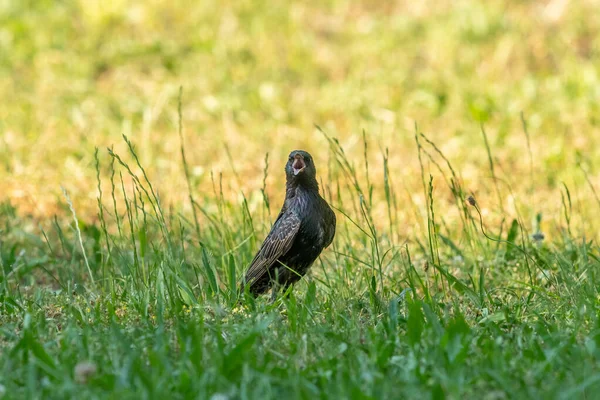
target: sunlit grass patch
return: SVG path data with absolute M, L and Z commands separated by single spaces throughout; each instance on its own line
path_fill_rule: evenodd
M 0 3 L 0 73 L 0 85 L 0 398 L 78 398 L 149 397 L 225 399 L 252 398 L 592 398 L 600 389 L 600 360 L 598 211 L 600 206 L 598 111 L 599 18 L 593 2 L 461 3 L 348 2 L 300 3 L 221 2 L 180 5 L 158 2 L 25 2 Z M 290 149 L 305 148 L 316 158 L 321 192 L 338 215 L 337 238 L 290 293 L 275 300 L 242 298 L 238 292 L 240 278 L 272 223 L 283 200 L 283 164 Z

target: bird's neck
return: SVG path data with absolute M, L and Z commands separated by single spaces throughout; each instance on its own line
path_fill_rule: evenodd
M 319 195 L 319 188 L 318 184 L 316 180 L 307 180 L 305 181 L 288 181 L 286 185 L 286 197 L 291 198 L 295 197 L 301 193 L 306 193 L 310 195 Z

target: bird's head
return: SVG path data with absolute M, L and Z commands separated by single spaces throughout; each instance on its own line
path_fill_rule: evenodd
M 309 183 L 316 182 L 316 169 L 312 157 L 308 152 L 301 150 L 295 150 L 290 153 L 288 161 L 285 169 L 288 182 L 295 182 L 299 183 L 304 182 Z

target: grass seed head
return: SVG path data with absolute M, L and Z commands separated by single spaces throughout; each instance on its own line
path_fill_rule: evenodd
M 467 199 L 468 202 L 471 206 L 475 207 L 477 204 L 475 199 L 471 194 Z
M 538 232 L 532 235 L 532 239 L 537 242 L 540 242 L 544 240 L 545 236 L 542 232 Z

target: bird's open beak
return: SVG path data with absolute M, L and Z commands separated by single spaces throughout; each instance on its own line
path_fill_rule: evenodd
M 303 172 L 306 167 L 306 165 L 302 156 L 296 153 L 295 158 L 295 159 L 292 165 L 294 175 L 296 176 L 300 173 Z

